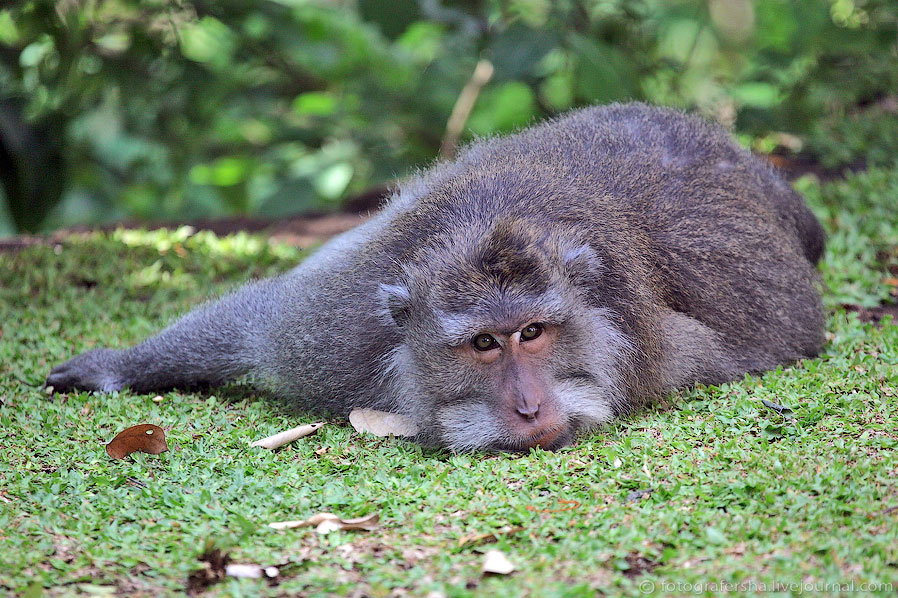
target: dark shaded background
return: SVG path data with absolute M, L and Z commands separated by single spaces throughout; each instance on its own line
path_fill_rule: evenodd
M 300 212 L 337 210 L 343 201 L 372 191 L 451 150 L 455 140 L 502 132 L 579 105 L 636 99 L 693 109 L 734 129 L 745 144 L 785 164 L 807 164 L 817 172 L 893 164 L 898 153 L 898 4 L 892 0 L 695 0 L 444 2 L 433 0 L 284 1 L 28 0 L 0 9 L 0 235 L 130 219 L 151 221 L 249 215 L 277 218 Z

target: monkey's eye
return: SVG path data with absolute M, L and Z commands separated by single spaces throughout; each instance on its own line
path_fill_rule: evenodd
M 480 334 L 473 339 L 472 344 L 475 349 L 479 351 L 488 351 L 498 347 L 499 346 L 495 338 L 489 334 Z
M 544 329 L 542 325 L 538 323 L 532 323 L 524 328 L 521 332 L 521 341 L 527 341 L 532 340 L 540 336 Z

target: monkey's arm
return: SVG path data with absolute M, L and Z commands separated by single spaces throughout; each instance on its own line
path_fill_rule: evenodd
M 285 278 L 281 277 L 253 283 L 217 301 L 206 304 L 192 311 L 158 334 L 133 347 L 122 350 L 100 349 L 84 353 L 54 368 L 45 383 L 58 391 L 73 389 L 97 390 L 107 392 L 129 387 L 138 392 L 156 391 L 177 387 L 185 388 L 219 384 L 258 368 L 265 341 L 264 332 L 273 320 L 286 292 Z
M 335 346 L 319 347 L 305 343 L 284 346 L 283 338 L 291 336 L 292 329 L 304 330 L 333 324 L 334 289 L 340 287 L 357 288 L 350 266 L 363 245 L 389 221 L 390 211 L 386 210 L 366 223 L 332 239 L 292 271 L 282 276 L 250 284 L 218 300 L 198 307 L 158 334 L 131 348 L 120 350 L 100 349 L 86 352 L 54 368 L 45 382 L 57 391 L 80 389 L 109 392 L 128 387 L 139 392 L 220 384 L 247 373 L 272 374 L 291 357 L 299 359 L 299 365 L 285 376 L 285 382 L 295 378 L 303 371 L 302 363 L 314 353 L 334 352 Z

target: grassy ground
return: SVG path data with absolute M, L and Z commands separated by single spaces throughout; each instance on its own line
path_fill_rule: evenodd
M 328 595 L 383 596 L 554 596 L 711 594 L 728 589 L 786 595 L 838 587 L 847 593 L 872 588 L 885 595 L 898 584 L 898 326 L 865 324 L 839 304 L 875 305 L 896 295 L 898 264 L 898 172 L 879 169 L 823 188 L 808 180 L 799 183 L 832 235 L 823 269 L 829 311 L 829 339 L 822 357 L 725 386 L 685 391 L 661 405 L 604 428 L 557 454 L 535 450 L 523 456 L 428 452 L 399 440 L 360 437 L 341 421 L 276 452 L 248 448 L 249 441 L 313 419 L 288 413 L 241 384 L 208 393 L 166 393 L 160 400 L 137 394 L 47 396 L 39 386 L 52 364 L 93 346 L 123 346 L 136 342 L 210 292 L 220 292 L 245 279 L 284 270 L 302 257 L 292 249 L 267 246 L 257 238 L 129 232 L 73 239 L 58 247 L 38 247 L 0 257 L 0 595 L 179 595 L 208 541 L 228 551 L 236 562 L 283 565 L 281 583 L 228 579 L 207 589 L 205 596 Z M 145 421 L 165 428 L 172 451 L 112 462 L 102 447 L 118 430 Z M 351 517 L 378 512 L 383 526 L 372 532 L 335 532 L 324 537 L 308 529 L 273 531 L 265 523 L 306 517 L 323 510 Z M 482 577 L 480 554 L 490 547 L 504 551 L 518 569 L 507 577 Z M 464 538 L 509 527 L 522 529 L 499 536 L 498 542 L 462 544 Z M 788 418 L 763 405 L 763 399 L 793 409 Z

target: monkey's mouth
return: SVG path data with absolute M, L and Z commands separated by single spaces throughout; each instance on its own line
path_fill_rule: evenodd
M 532 448 L 538 446 L 545 447 L 553 442 L 561 433 L 563 429 L 559 428 L 554 430 L 550 429 L 546 431 L 543 431 L 525 441 L 523 446 L 527 448 Z
M 569 425 L 564 424 L 539 431 L 533 435 L 523 438 L 519 444 L 515 447 L 515 450 L 526 451 L 537 446 L 545 450 L 556 450 L 566 445 L 570 444 L 573 440 L 573 434 Z

